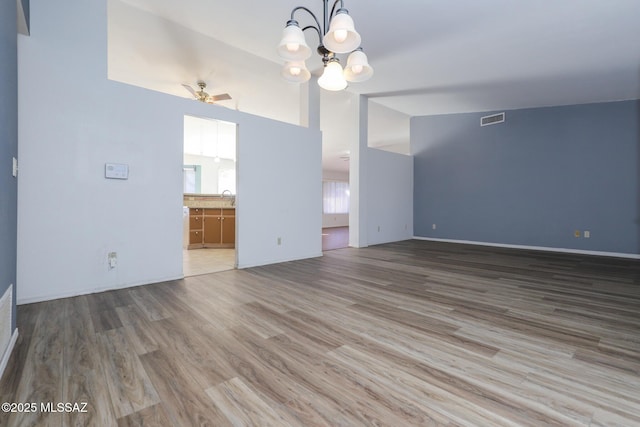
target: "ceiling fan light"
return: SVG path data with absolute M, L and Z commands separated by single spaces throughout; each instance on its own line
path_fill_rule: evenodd
M 345 89 L 347 86 L 347 82 L 343 75 L 343 71 L 342 67 L 338 61 L 334 59 L 328 62 L 325 66 L 322 76 L 318 79 L 318 83 L 321 88 L 331 91 L 337 91 Z
M 286 80 L 290 82 L 297 83 L 301 83 L 305 82 L 309 80 L 311 75 L 304 61 L 290 61 L 285 64 L 281 72 L 281 76 Z
M 350 54 L 347 60 L 347 63 L 344 72 L 344 76 L 347 81 L 354 82 L 362 82 L 368 80 L 373 74 L 373 70 L 368 61 L 366 54 L 360 49 L 358 49 Z
M 339 53 L 347 53 L 357 49 L 360 45 L 361 39 L 360 35 L 356 32 L 353 20 L 349 14 L 347 9 L 340 8 L 330 22 L 329 30 L 323 39 L 323 45 L 332 52 Z
M 307 44 L 303 32 L 300 28 L 297 21 L 293 20 L 289 20 L 283 31 L 282 38 L 277 48 L 277 52 L 282 59 L 289 61 L 294 61 L 305 60 L 311 56 L 311 50 Z

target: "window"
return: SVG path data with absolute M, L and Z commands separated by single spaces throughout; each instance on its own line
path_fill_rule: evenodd
M 328 214 L 349 214 L 349 186 L 348 182 L 330 181 L 323 181 L 323 213 Z
M 200 193 L 201 169 L 200 165 L 183 165 L 183 192 L 191 194 Z
M 221 167 L 218 171 L 218 193 L 221 194 L 226 190 L 230 191 L 232 194 L 236 194 L 236 173 L 235 169 L 226 169 Z

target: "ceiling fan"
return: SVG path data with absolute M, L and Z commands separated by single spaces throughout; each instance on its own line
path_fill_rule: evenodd
M 207 103 L 212 104 L 218 101 L 227 100 L 231 99 L 231 96 L 227 93 L 215 95 L 211 95 L 205 92 L 206 84 L 204 81 L 198 81 L 197 84 L 201 90 L 197 91 L 190 86 L 185 84 L 182 85 L 194 96 L 196 100 Z

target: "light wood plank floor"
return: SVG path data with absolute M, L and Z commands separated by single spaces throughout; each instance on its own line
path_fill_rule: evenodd
M 0 425 L 175 426 L 209 425 L 314 426 L 382 425 L 387 426 L 640 426 L 640 269 L 638 261 L 487 248 L 420 241 L 410 241 L 359 249 L 348 248 L 326 252 L 324 257 L 238 271 L 234 270 L 169 282 L 18 307 L 19 341 L 0 384 L 0 402 L 87 402 L 87 413 L 44 413 L 0 414 Z
M 348 226 L 344 227 L 330 227 L 322 229 L 322 250 L 325 251 L 345 248 L 349 246 L 349 227 Z

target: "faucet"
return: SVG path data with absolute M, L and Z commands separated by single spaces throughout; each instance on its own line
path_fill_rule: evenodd
M 233 197 L 233 195 L 230 190 L 227 189 L 222 192 L 220 196 L 222 198 L 224 198 L 225 193 L 228 193 L 230 198 L 232 198 L 231 202 L 231 206 L 234 207 L 235 207 L 235 197 Z

